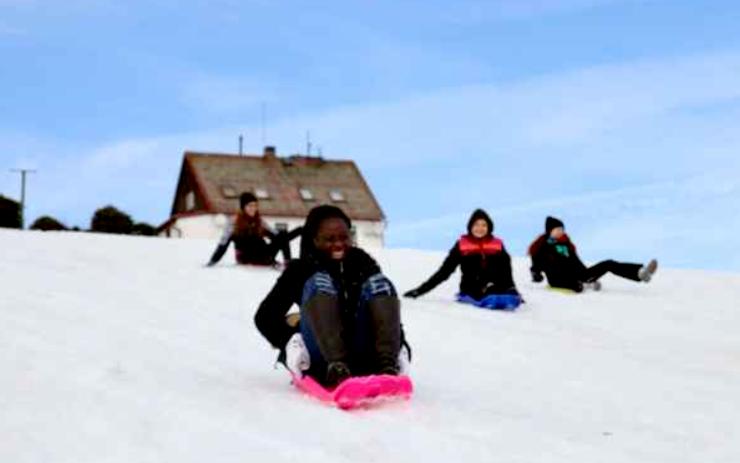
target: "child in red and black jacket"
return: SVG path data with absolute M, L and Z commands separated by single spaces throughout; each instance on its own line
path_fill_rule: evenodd
M 648 282 L 657 269 L 657 262 L 654 258 L 647 265 L 619 262 L 612 260 L 602 261 L 591 267 L 585 266 L 576 253 L 576 248 L 565 231 L 563 222 L 556 218 L 548 216 L 545 223 L 545 234 L 539 236 L 529 247 L 532 264 L 530 269 L 534 283 L 543 281 L 542 271 L 546 276 L 551 287 L 570 289 L 579 292 L 588 287 L 598 290 L 602 287 L 598 280 L 608 272 L 624 278 L 639 282 Z
M 298 237 L 301 233 L 300 227 L 288 232 L 284 231 L 278 232 L 273 231 L 262 219 L 259 210 L 259 204 L 257 199 L 251 192 L 244 192 L 240 197 L 240 209 L 234 218 L 228 222 L 217 247 L 207 265 L 212 266 L 217 264 L 226 252 L 231 242 L 234 243 L 236 261 L 240 264 L 249 265 L 274 265 L 276 262 L 275 258 L 278 252 L 282 251 L 284 263 L 291 260 L 290 241 Z
M 489 215 L 481 209 L 476 209 L 470 217 L 467 228 L 467 234 L 461 236 L 454 245 L 440 268 L 425 282 L 415 289 L 405 292 L 404 297 L 416 298 L 430 291 L 447 279 L 460 265 L 462 275 L 460 283 L 460 293 L 477 300 L 492 294 L 502 294 L 519 295 L 512 277 L 511 259 L 501 240 L 493 235 L 494 224 Z

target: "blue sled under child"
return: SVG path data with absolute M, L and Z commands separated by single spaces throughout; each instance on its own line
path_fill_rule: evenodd
M 517 294 L 490 294 L 480 299 L 476 299 L 465 294 L 459 293 L 456 297 L 456 301 L 463 303 L 472 305 L 480 308 L 496 310 L 513 311 L 517 309 L 521 304 L 523 302 L 521 296 Z
M 511 310 L 519 306 L 521 299 L 513 280 L 510 257 L 501 239 L 493 235 L 494 223 L 485 211 L 478 209 L 470 217 L 467 227 L 467 233 L 459 238 L 452 247 L 441 267 L 425 282 L 418 287 L 405 293 L 404 297 L 417 298 L 433 289 L 452 275 L 458 266 L 461 270 L 460 292 L 457 297 L 458 301 L 485 308 Z

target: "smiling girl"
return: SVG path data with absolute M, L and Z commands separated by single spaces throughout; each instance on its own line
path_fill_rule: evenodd
M 308 374 L 326 386 L 334 386 L 351 376 L 378 374 L 396 375 L 400 372 L 399 353 L 404 341 L 400 318 L 400 304 L 393 284 L 382 274 L 379 266 L 367 253 L 353 245 L 350 234 L 351 222 L 340 208 L 324 205 L 316 207 L 310 211 L 303 229 L 300 258 L 290 263 L 261 304 L 255 316 L 255 322 L 262 335 L 276 348 L 281 350 L 281 360 L 294 375 Z M 300 321 L 297 326 L 290 326 L 285 316 L 294 303 L 300 308 Z M 291 349 L 302 351 L 305 347 L 306 354 L 299 365 L 291 360 Z

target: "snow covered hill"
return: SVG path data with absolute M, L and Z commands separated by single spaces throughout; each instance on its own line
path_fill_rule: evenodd
M 712 462 L 740 462 L 740 275 L 660 269 L 653 283 L 641 285 L 606 277 L 603 292 L 571 296 L 553 292 L 529 282 L 526 259 L 515 261 L 515 278 L 528 303 L 515 313 L 483 311 L 452 303 L 457 277 L 420 300 L 403 302 L 403 318 L 415 355 L 412 367 L 416 390 L 413 400 L 378 409 L 343 412 L 306 399 L 290 387 L 285 371 L 273 368 L 275 353 L 255 330 L 251 316 L 278 274 L 275 270 L 243 268 L 229 264 L 203 268 L 215 243 L 84 234 L 0 231 L 0 462 L 241 462 L 245 461 L 358 462 Z M 386 250 L 373 253 L 401 291 L 419 283 L 440 263 L 443 255 L 407 250 Z

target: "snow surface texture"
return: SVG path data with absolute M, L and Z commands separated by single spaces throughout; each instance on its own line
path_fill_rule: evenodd
M 269 269 L 242 268 L 229 264 L 203 268 L 216 243 L 194 240 L 170 240 L 85 234 L 0 231 L 0 462 L 241 462 L 245 461 L 358 462 L 683 462 L 740 462 L 740 322 L 740 277 L 729 274 L 662 269 L 648 286 L 606 277 L 603 291 L 575 296 L 560 294 L 529 282 L 526 259 L 515 260 L 515 278 L 527 302 L 516 312 L 487 311 L 453 303 L 458 275 L 423 298 L 403 301 L 403 319 L 413 350 L 414 399 L 373 410 L 344 412 L 307 399 L 290 386 L 287 372 L 272 367 L 276 355 L 252 325 L 254 310 L 279 273 Z M 373 252 L 401 291 L 417 285 L 441 263 L 443 254 L 403 250 Z

